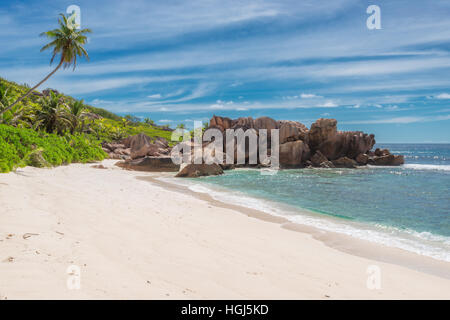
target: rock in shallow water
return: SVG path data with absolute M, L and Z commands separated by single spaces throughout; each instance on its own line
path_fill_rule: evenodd
M 338 168 L 356 168 L 357 166 L 357 162 L 354 160 L 347 157 L 342 157 L 340 158 L 332 161 L 333 165 Z
M 398 166 L 404 164 L 404 156 L 402 155 L 396 155 L 388 154 L 390 155 L 378 156 L 370 157 L 368 163 L 372 165 L 391 166 Z
M 356 158 L 357 163 L 361 165 L 366 165 L 368 163 L 369 157 L 367 154 L 359 154 Z
M 319 167 L 324 168 L 335 168 L 335 165 L 330 161 L 325 161 L 321 163 L 320 163 Z
M 323 162 L 328 162 L 328 158 L 323 155 L 320 151 L 317 151 L 311 158 L 311 162 L 313 166 L 319 167 Z

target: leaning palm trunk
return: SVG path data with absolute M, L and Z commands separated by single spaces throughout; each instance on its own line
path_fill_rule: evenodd
M 0 115 L 14 107 L 17 104 L 27 97 L 37 88 L 51 77 L 62 65 L 64 61 L 64 57 L 62 55 L 60 62 L 56 68 L 41 81 L 36 85 L 30 89 L 27 93 L 19 98 L 13 103 L 9 106 L 3 110 L 0 111 Z
M 88 58 L 87 52 L 83 46 L 87 41 L 87 38 L 84 34 L 92 32 L 90 29 L 77 30 L 77 26 L 75 23 L 75 14 L 67 18 L 64 14 L 60 14 L 61 18 L 58 21 L 60 27 L 43 33 L 40 35 L 52 39 L 52 41 L 41 48 L 41 52 L 49 48 L 53 48 L 53 55 L 50 62 L 51 64 L 57 55 L 61 54 L 61 59 L 57 67 L 39 83 L 28 91 L 27 93 L 19 98 L 12 104 L 5 109 L 0 111 L 0 115 L 9 110 L 31 94 L 34 90 L 47 80 L 64 64 L 64 67 L 69 67 L 71 64 L 75 70 L 78 56 Z

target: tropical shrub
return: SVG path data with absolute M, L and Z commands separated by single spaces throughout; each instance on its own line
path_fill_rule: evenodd
M 101 149 L 100 142 L 87 135 L 81 134 L 72 135 L 68 134 L 62 136 L 55 134 L 51 134 L 30 129 L 14 127 L 0 124 L 0 172 L 8 172 L 17 168 L 28 165 L 41 166 L 45 165 L 54 166 L 76 162 L 84 163 L 102 160 L 108 155 Z

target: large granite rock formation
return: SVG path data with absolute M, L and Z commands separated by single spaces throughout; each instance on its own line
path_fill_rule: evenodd
M 131 153 L 131 149 L 126 147 L 123 143 L 103 143 L 102 145 L 103 151 L 105 151 L 108 155 L 110 159 L 118 159 L 127 160 L 131 159 L 130 155 Z
M 137 135 L 131 136 L 124 139 L 118 143 L 102 143 L 103 150 L 108 153 L 110 159 L 119 159 L 126 160 L 116 164 L 125 169 L 141 171 L 178 171 L 180 165 L 175 165 L 172 161 L 171 157 L 169 156 L 171 149 L 167 140 L 163 138 L 159 137 L 153 139 L 142 133 Z
M 309 145 L 312 150 L 320 150 L 320 146 L 325 142 L 331 139 L 334 139 L 337 133 L 337 120 L 333 119 L 326 119 L 320 118 L 316 122 L 312 124 L 308 134 L 309 141 Z
M 279 156 L 280 165 L 283 167 L 299 167 L 307 161 L 310 157 L 310 150 L 307 144 L 300 140 L 296 140 L 298 141 L 293 141 L 284 143 L 280 145 Z
M 319 119 L 308 128 L 300 122 L 283 120 L 277 121 L 267 117 L 256 118 L 246 117 L 235 119 L 213 116 L 210 122 L 210 128 L 217 128 L 223 132 L 228 129 L 255 129 L 258 133 L 259 129 L 267 129 L 270 134 L 270 129 L 279 129 L 280 157 L 280 165 L 286 167 L 302 167 L 310 164 L 317 167 L 354 167 L 367 164 L 378 165 L 398 165 L 403 164 L 404 160 L 402 156 L 390 155 L 389 150 L 380 150 L 370 151 L 375 144 L 375 138 L 373 134 L 369 134 L 359 131 L 350 131 L 346 132 L 337 130 L 337 119 Z M 269 138 L 268 144 L 269 150 L 271 146 Z
M 213 116 L 209 123 L 209 128 L 217 128 L 223 131 L 232 127 L 232 121 L 230 118 L 224 117 Z
M 353 159 L 360 154 L 363 154 L 371 150 L 375 143 L 374 134 L 369 135 L 365 133 L 357 131 L 353 131 L 347 132 L 337 131 L 337 121 L 334 119 L 320 119 L 313 123 L 308 134 L 310 148 L 314 151 L 319 151 L 330 160 L 334 160 L 346 156 Z
M 300 122 L 283 120 L 277 121 L 268 117 L 262 117 L 255 119 L 251 117 L 245 117 L 234 119 L 223 117 L 213 116 L 210 122 L 209 128 L 218 128 L 223 134 L 228 129 L 241 129 L 246 130 L 253 129 L 258 135 L 262 129 L 268 130 L 268 153 L 271 154 L 271 145 L 270 130 L 279 128 L 279 159 L 281 168 L 303 167 L 308 166 L 327 168 L 355 168 L 359 165 L 380 165 L 387 166 L 400 165 L 404 163 L 404 157 L 400 155 L 393 155 L 386 149 L 378 149 L 371 151 L 375 143 L 374 135 L 358 131 L 350 131 L 346 132 L 337 130 L 337 121 L 333 119 L 319 119 L 308 128 Z M 146 171 L 178 171 L 180 166 L 173 163 L 170 156 L 171 148 L 166 140 L 162 138 L 152 139 L 144 134 L 140 134 L 126 138 L 119 143 L 103 143 L 103 149 L 113 158 L 126 160 L 117 164 L 126 169 Z M 221 174 L 224 169 L 234 168 L 236 164 L 225 164 L 220 165 L 190 164 L 182 167 L 177 176 L 190 177 L 206 175 Z M 250 165 L 258 167 L 269 165 L 259 160 L 259 155 L 251 154 L 246 142 L 245 155 L 246 166 Z M 203 151 L 214 157 L 214 150 L 209 150 L 213 145 L 209 142 L 202 142 Z M 223 143 L 224 153 L 226 152 L 226 135 L 224 135 Z M 235 146 L 234 155 L 235 163 L 237 159 L 237 151 Z M 194 141 L 184 142 L 189 144 L 193 147 Z M 250 159 L 257 159 L 257 163 L 251 163 Z
M 283 120 L 278 122 L 280 144 L 290 141 L 294 141 L 301 140 L 308 143 L 308 131 L 307 127 L 299 122 L 293 121 L 287 121 Z
M 163 138 L 159 137 L 153 139 L 142 133 L 124 139 L 118 143 L 103 143 L 102 146 L 104 151 L 108 154 L 110 159 L 121 159 L 126 160 L 144 158 L 142 157 L 151 156 L 156 157 L 169 155 L 171 148 L 167 140 Z
M 128 141 L 126 142 L 130 145 L 131 155 L 131 159 L 134 159 L 147 156 L 147 155 L 152 156 L 154 156 L 156 152 L 157 154 L 158 149 L 159 148 L 155 145 L 151 143 L 151 138 L 146 135 L 142 133 L 139 134 L 131 137 L 130 137 Z

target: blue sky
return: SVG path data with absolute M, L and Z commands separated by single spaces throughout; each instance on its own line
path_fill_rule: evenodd
M 360 130 L 375 134 L 378 142 L 450 142 L 450 0 L 396 0 L 272 1 L 267 0 L 125 1 L 118 0 L 98 1 L 0 1 L 0 76 L 21 83 L 34 84 L 52 70 L 49 65 L 50 53 L 38 51 L 47 41 L 38 34 L 55 27 L 58 14 L 74 3 L 81 8 L 81 26 L 93 29 L 87 48 L 91 58 L 90 62 L 81 61 L 77 69 L 60 71 L 41 88 L 51 87 L 117 113 L 151 117 L 159 123 L 173 125 L 182 122 L 191 127 L 193 120 L 207 120 L 214 114 L 232 117 L 247 116 L 257 117 L 266 115 L 279 119 L 297 120 L 309 125 L 319 117 L 337 118 L 340 130 Z M 381 7 L 381 30 L 368 30 L 366 9 L 371 3 Z

